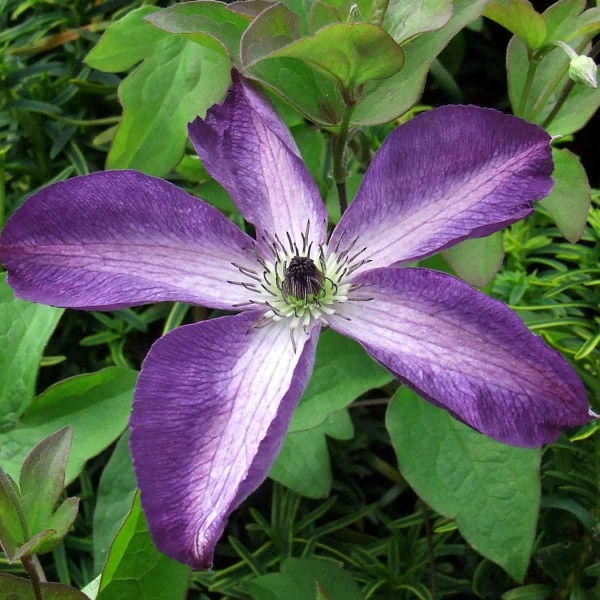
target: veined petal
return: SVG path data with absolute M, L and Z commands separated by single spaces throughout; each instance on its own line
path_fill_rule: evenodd
M 230 317 L 224 317 L 178 328 L 155 343 L 144 363 L 136 391 L 131 426 L 131 447 L 143 505 L 155 543 L 164 553 L 195 568 L 206 568 L 211 565 L 214 547 L 222 533 L 229 515 L 265 478 L 280 448 L 294 409 L 312 373 L 318 328 L 312 330 L 311 335 L 297 334 L 294 353 L 288 323 L 277 322 L 260 329 L 251 329 L 261 314 L 253 312 Z
M 258 241 L 264 245 L 263 234 L 277 236 L 287 245 L 287 233 L 300 249 L 303 244 L 302 236 L 310 220 L 309 242 L 316 246 L 324 242 L 327 228 L 327 213 L 317 186 L 309 172 L 288 129 L 269 103 L 246 81 L 234 71 L 233 82 L 224 102 L 209 109 L 205 119 L 198 118 L 188 126 L 190 138 L 209 173 L 225 187 L 245 218 L 256 226 Z
M 551 177 L 553 166 L 549 135 L 544 130 L 521 119 L 492 110 L 468 106 L 445 106 L 420 115 L 395 130 L 379 150 L 366 173 L 356 198 L 334 231 L 330 245 L 342 251 L 358 237 L 355 248 L 367 248 L 360 258 L 373 261 L 362 270 L 400 264 L 423 258 L 468 238 L 486 236 L 525 217 L 533 211 L 532 203 L 550 194 L 553 183 Z
M 574 370 L 558 352 L 548 347 L 541 338 L 531 333 L 517 315 L 504 304 L 489 297 L 451 276 L 426 269 L 400 268 L 383 268 L 360 273 L 352 283 L 370 285 L 362 288 L 360 296 L 373 298 L 369 301 L 344 303 L 337 308 L 346 318 L 328 315 L 327 320 L 336 330 L 358 340 L 374 358 L 426 398 L 443 407 L 474 428 L 498 441 L 517 446 L 534 447 L 554 441 L 565 428 L 586 423 L 590 418 L 585 388 Z
M 7 222 L 0 238 L 0 260 L 9 272 L 8 280 L 18 296 L 32 301 L 63 307 L 113 309 L 159 301 L 176 300 L 227 309 L 252 297 L 252 292 L 241 285 L 232 284 L 227 281 L 252 283 L 233 263 L 249 270 L 258 267 L 249 250 L 255 242 L 214 208 L 165 181 L 136 171 L 106 171 L 75 178 L 49 186 L 28 199 Z

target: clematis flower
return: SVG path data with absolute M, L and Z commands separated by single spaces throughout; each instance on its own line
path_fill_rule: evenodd
M 550 138 L 541 128 L 494 110 L 449 105 L 420 115 L 394 131 L 376 154 L 355 199 L 328 240 L 327 212 L 291 135 L 271 106 L 249 83 L 236 76 L 224 102 L 190 124 L 189 135 L 208 172 L 226 188 L 246 220 L 254 225 L 257 238 L 250 237 L 214 208 L 165 181 L 133 171 L 106 171 L 51 185 L 28 200 L 8 222 L 0 240 L 0 255 L 18 297 L 61 307 L 110 310 L 153 302 L 175 300 L 239 312 L 178 328 L 155 342 L 144 363 L 137 387 L 131 424 L 134 464 L 151 533 L 161 551 L 196 568 L 207 568 L 230 513 L 265 479 L 279 451 L 295 407 L 309 379 L 320 329 L 326 325 L 360 342 L 369 354 L 421 395 L 484 434 L 507 444 L 534 447 L 555 440 L 564 428 L 590 420 L 584 386 L 564 358 L 527 329 L 510 309 L 448 274 L 405 266 L 469 238 L 487 235 L 531 214 L 533 202 L 546 196 L 552 188 Z

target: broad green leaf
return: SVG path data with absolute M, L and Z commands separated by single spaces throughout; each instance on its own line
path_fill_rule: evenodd
M 547 34 L 546 22 L 543 16 L 536 11 L 528 0 L 495 0 L 488 4 L 484 12 L 484 16 L 488 17 L 504 27 L 517 36 L 532 50 L 537 50 L 544 44 Z
M 127 369 L 112 367 L 95 373 L 77 376 L 63 381 L 51 387 L 38 397 L 23 415 L 17 426 L 13 429 L 0 434 L 0 466 L 14 479 L 18 478 L 21 465 L 29 451 L 45 437 L 68 425 L 73 426 L 73 442 L 66 472 L 66 486 L 78 476 L 87 460 L 95 456 L 113 442 L 126 428 L 130 413 L 137 373 Z
M 587 35 L 592 36 L 599 31 L 600 23 L 600 8 L 591 8 L 585 11 L 586 5 L 585 0 L 561 0 L 548 8 L 544 14 L 547 23 L 548 33 L 547 41 L 555 40 L 569 43 L 573 40 L 582 36 Z
M 12 479 L 0 468 L 0 545 L 10 561 L 14 557 L 18 549 L 26 540 L 28 536 L 26 521 L 20 503 L 20 494 L 18 488 Z
M 363 95 L 352 115 L 353 122 L 358 125 L 373 125 L 388 122 L 404 114 L 419 98 L 423 90 L 428 71 L 433 61 L 455 35 L 463 28 L 481 15 L 487 0 L 455 0 L 453 16 L 443 28 L 422 34 L 403 45 L 405 63 L 401 71 L 380 82 L 372 82 L 365 85 Z
M 466 240 L 444 252 L 444 256 L 453 269 L 460 278 L 472 285 L 483 288 L 491 282 L 501 268 L 504 256 L 502 237 L 502 232 L 497 232 L 488 237 Z
M 253 579 L 249 582 L 248 586 L 254 600 L 308 600 L 316 598 L 318 586 L 321 590 L 322 596 L 331 600 L 362 600 L 363 596 L 357 584 L 349 573 L 344 571 L 338 564 L 330 561 L 313 558 L 308 559 L 288 558 L 282 562 L 279 574 L 275 573 L 260 576 Z
M 374 21 L 368 17 L 371 11 L 371 0 L 315 0 L 312 4 L 308 16 L 308 27 L 310 34 L 330 24 L 337 23 L 368 21 Z
M 287 434 L 282 449 L 269 474 L 271 478 L 302 495 L 311 498 L 323 498 L 329 495 L 332 483 L 332 471 L 326 439 L 326 435 L 337 439 L 344 440 L 352 439 L 354 432 L 353 424 L 346 409 L 328 416 L 325 422 L 313 429 Z
M 85 58 L 85 62 L 91 67 L 106 72 L 119 72 L 127 70 L 143 59 L 149 56 L 153 53 L 156 46 L 160 41 L 167 38 L 167 34 L 146 21 L 146 17 L 159 10 L 156 6 L 144 6 L 130 12 L 109 27 L 96 45 Z
M 45 438 L 31 450 L 22 465 L 19 482 L 21 497 L 21 502 L 30 534 L 36 534 L 50 527 L 50 521 L 57 503 L 62 493 L 64 486 L 66 467 L 72 442 L 73 432 L 71 427 L 65 427 Z
M 93 520 L 93 534 L 94 568 L 96 573 L 101 572 L 103 566 L 106 561 L 112 542 L 131 509 L 132 503 L 137 487 L 129 445 L 129 430 L 119 440 L 111 457 L 103 470 L 98 488 L 96 505 Z
M 130 512 L 113 543 L 102 575 L 97 600 L 181 600 L 187 597 L 190 574 L 190 568 L 163 555 L 153 544 L 145 517 L 141 507 L 140 497 L 137 493 Z
M 186 38 L 204 45 L 217 52 L 227 52 L 238 64 L 241 38 L 250 21 L 249 18 L 229 9 L 227 4 L 212 0 L 201 0 L 197 1 L 179 3 L 151 15 L 147 20 L 163 30 L 171 33 L 184 35 Z
M 387 7 L 382 26 L 394 39 L 397 43 L 402 44 L 419 34 L 429 31 L 440 29 L 450 20 L 453 10 L 453 0 L 390 0 Z
M 6 274 L 0 274 L 0 432 L 13 426 L 18 420 L 23 411 L 30 403 L 34 395 L 38 370 L 44 349 L 64 310 L 56 308 L 32 303 L 16 298 L 6 281 Z
M 383 29 L 368 23 L 345 23 L 331 25 L 321 29 L 313 35 L 302 38 L 270 54 L 269 57 L 281 57 L 296 58 L 313 66 L 329 76 L 337 80 L 342 88 L 351 91 L 368 81 L 388 78 L 399 71 L 405 62 L 402 49 Z
M 30 580 L 7 574 L 0 574 L 0 600 L 37 600 Z M 58 583 L 42 583 L 41 586 L 42 595 L 44 600 L 89 600 L 88 596 L 79 591 L 74 588 Z
M 358 343 L 329 329 L 321 335 L 318 344 L 314 371 L 307 388 L 296 410 L 290 426 L 289 432 L 305 431 L 322 425 L 330 415 L 346 407 L 359 396 L 372 389 L 378 388 L 394 380 L 392 375 L 372 359 Z
M 114 169 L 134 168 L 156 176 L 165 175 L 181 161 L 187 139 L 187 124 L 198 116 L 204 117 L 209 106 L 223 99 L 230 80 L 230 64 L 227 58 L 205 47 L 177 36 L 170 36 L 157 44 L 154 52 L 123 81 L 119 89 L 120 98 L 124 107 L 124 114 L 107 159 L 107 167 Z
M 526 119 L 538 124 L 543 124 L 559 98 L 562 91 L 568 80 L 568 72 L 569 58 L 560 49 L 554 49 L 542 58 L 536 71 L 523 115 Z M 600 91 L 577 83 L 556 116 L 546 128 L 551 135 L 566 135 L 576 132 L 586 124 L 600 106 Z M 524 88 L 528 62 L 526 45 L 517 38 L 513 38 L 509 43 L 507 56 L 508 87 L 510 100 L 514 110 L 520 106 L 521 98 Z
M 584 234 L 591 203 L 591 191 L 585 170 L 577 156 L 566 149 L 559 149 L 553 148 L 553 157 L 555 165 L 553 176 L 555 183 L 552 193 L 540 203 L 551 215 L 562 234 L 572 243 L 576 243 Z
M 455 519 L 459 530 L 472 547 L 484 556 L 503 567 L 515 580 L 522 581 L 528 566 L 534 542 L 540 499 L 540 484 L 539 475 L 540 451 L 508 446 L 486 437 L 454 419 L 444 410 L 431 405 L 405 386 L 393 398 L 388 408 L 386 424 L 396 451 L 400 471 L 420 497 L 442 515 Z

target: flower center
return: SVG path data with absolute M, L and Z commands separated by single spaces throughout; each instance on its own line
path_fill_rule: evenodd
M 282 293 L 292 302 L 297 302 L 301 301 L 306 305 L 310 302 L 318 298 L 323 290 L 324 276 L 318 268 L 313 260 L 307 256 L 294 256 L 291 260 L 285 271 L 282 287 Z

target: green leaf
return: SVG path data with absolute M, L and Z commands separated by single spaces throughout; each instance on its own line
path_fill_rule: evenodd
M 342 440 L 352 439 L 354 432 L 353 425 L 347 410 L 342 410 L 328 416 L 325 422 L 315 428 L 305 431 L 291 432 L 286 436 L 282 449 L 269 474 L 271 478 L 302 495 L 311 498 L 323 498 L 329 495 L 332 484 L 332 471 L 326 439 L 326 435 Z
M 540 451 L 508 446 L 487 438 L 451 417 L 445 410 L 435 407 L 404 386 L 393 398 L 387 411 L 386 424 L 397 454 L 399 469 L 418 495 L 442 515 L 455 519 L 461 533 L 474 549 L 503 568 L 516 580 L 522 581 L 528 566 L 533 546 L 540 500 L 540 488 L 539 473 Z
M 112 542 L 131 509 L 132 503 L 137 487 L 129 445 L 130 434 L 128 430 L 119 440 L 111 457 L 103 470 L 98 488 L 96 505 L 93 520 L 93 535 L 94 569 L 96 573 L 100 572 L 107 559 Z
M 35 534 L 49 528 L 54 509 L 62 493 L 64 486 L 66 467 L 72 442 L 73 434 L 72 428 L 68 426 L 45 438 L 31 450 L 23 463 L 21 470 L 19 484 L 21 495 L 21 503 L 27 521 L 29 533 Z
M 333 23 L 342 23 L 350 21 L 376 21 L 368 18 L 371 11 L 371 0 L 316 0 L 311 4 L 308 16 L 308 29 L 311 33 Z
M 18 549 L 26 540 L 28 536 L 26 521 L 20 503 L 20 494 L 18 488 L 13 480 L 0 468 L 0 545 L 11 562 Z
M 6 274 L 0 274 L 0 349 L 0 432 L 14 425 L 34 396 L 38 369 L 46 345 L 64 311 L 57 308 L 32 303 L 16 298 L 12 290 L 6 282 Z
M 155 176 L 164 176 L 179 163 L 183 155 L 187 137 L 187 124 L 198 116 L 204 117 L 209 107 L 223 98 L 230 81 L 230 64 L 227 58 L 207 48 L 177 36 L 171 36 L 157 44 L 155 51 L 123 81 L 119 89 L 119 95 L 124 108 L 124 115 L 116 134 L 107 161 L 107 168 L 114 169 L 134 168 Z
M 584 11 L 586 3 L 579 0 L 561 0 L 551 6 L 544 14 L 547 22 L 548 30 L 548 36 L 547 41 L 561 41 L 569 43 L 574 39 L 587 35 L 592 36 L 600 30 L 600 8 L 591 8 Z
M 481 15 L 487 0 L 455 0 L 453 16 L 443 28 L 422 34 L 403 45 L 405 64 L 400 72 L 380 82 L 372 82 L 365 85 L 363 95 L 352 114 L 352 122 L 358 125 L 373 125 L 388 122 L 404 114 L 421 96 L 429 69 L 433 61 L 449 42 L 461 29 Z
M 329 329 L 321 335 L 318 344 L 314 371 L 307 388 L 296 410 L 290 426 L 289 432 L 305 431 L 322 425 L 330 415 L 346 407 L 359 396 L 372 389 L 378 388 L 393 381 L 394 377 L 371 358 L 358 343 Z
M 163 30 L 176 34 L 182 34 L 188 39 L 207 46 L 216 52 L 227 53 L 238 64 L 241 38 L 250 21 L 248 17 L 233 11 L 224 3 L 212 0 L 199 0 L 201 1 L 185 2 L 176 4 L 153 14 L 147 20 Z
M 404 57 L 402 49 L 383 29 L 368 23 L 346 23 L 331 25 L 321 29 L 313 35 L 302 38 L 271 53 L 268 57 L 285 57 L 298 59 L 309 64 L 338 81 L 343 89 L 351 91 L 370 80 L 384 79 L 398 72 L 404 64 Z
M 553 156 L 555 167 L 553 175 L 555 186 L 551 194 L 540 203 L 551 215 L 562 234 L 572 243 L 576 243 L 584 234 L 588 215 L 591 204 L 591 191 L 585 170 L 578 157 L 566 149 L 559 149 L 553 148 Z
M 472 285 L 483 288 L 492 281 L 502 266 L 504 255 L 502 236 L 502 232 L 497 232 L 488 237 L 466 240 L 444 252 L 444 256 L 453 269 L 460 278 Z
M 390 0 L 384 18 L 382 26 L 394 39 L 397 43 L 402 44 L 419 34 L 430 31 L 439 29 L 446 25 L 452 16 L 453 10 L 453 0 Z
M 488 17 L 504 27 L 517 36 L 532 50 L 536 50 L 540 48 L 546 40 L 547 34 L 546 22 L 543 16 L 536 11 L 528 0 L 496 0 L 488 4 L 484 12 L 484 16 Z
M 37 600 L 30 580 L 6 574 L 0 574 L 0 600 Z M 42 583 L 41 586 L 42 595 L 44 600 L 89 600 L 88 596 L 77 590 L 68 586 L 56 583 Z
M 0 465 L 12 478 L 17 478 L 23 461 L 31 449 L 45 437 L 68 425 L 73 426 L 73 442 L 66 472 L 67 485 L 80 473 L 86 461 L 99 453 L 114 441 L 126 428 L 130 414 L 137 372 L 127 369 L 112 367 L 95 373 L 82 375 L 65 380 L 51 387 L 38 397 L 23 415 L 18 425 L 12 430 L 0 434 Z
M 85 62 L 91 67 L 106 72 L 119 72 L 127 70 L 153 53 L 156 46 L 161 40 L 166 39 L 168 35 L 145 20 L 146 17 L 158 11 L 158 7 L 144 6 L 128 13 L 118 21 L 110 25 L 96 45 L 85 58 Z
M 362 600 L 363 596 L 357 584 L 349 573 L 344 571 L 338 564 L 330 561 L 313 558 L 308 559 L 288 558 L 282 562 L 279 574 L 274 573 L 257 577 L 251 580 L 248 586 L 254 600 L 308 600 L 316 597 L 318 585 L 326 598 L 333 600 Z
M 8 558 L 10 563 L 20 560 L 25 556 L 34 553 L 38 553 L 38 548 L 44 544 L 56 534 L 56 531 L 51 529 L 47 529 L 36 534 L 16 550 L 13 555 Z
M 102 576 L 97 600 L 168 600 L 183 600 L 187 596 L 190 574 L 190 568 L 167 557 L 157 550 L 152 541 L 141 505 L 139 494 L 137 494 L 130 512 L 113 543 Z

